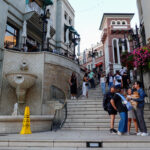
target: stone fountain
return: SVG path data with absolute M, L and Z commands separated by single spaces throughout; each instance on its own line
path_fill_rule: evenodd
M 28 104 L 27 104 L 26 97 L 27 94 L 30 90 L 36 83 L 36 81 L 38 77 L 34 73 L 30 73 L 29 70 L 29 65 L 24 61 L 23 61 L 20 66 L 19 71 L 12 71 L 5 74 L 6 80 L 9 84 L 8 84 L 15 92 L 17 100 L 14 104 L 13 112 L 11 114 L 13 115 L 10 115 L 0 116 L 0 133 L 19 133 L 21 129 L 23 118 L 23 113 L 19 113 L 21 112 L 19 110 L 23 109 L 24 112 L 24 107 L 27 105 L 31 106 L 30 105 L 28 101 Z M 31 114 L 30 118 L 31 122 L 31 126 L 32 132 L 48 131 L 51 127 L 51 123 L 54 116 L 52 115 L 33 115 Z

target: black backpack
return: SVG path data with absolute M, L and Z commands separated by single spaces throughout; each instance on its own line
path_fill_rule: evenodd
M 111 106 L 110 100 L 111 100 L 113 96 L 109 91 L 108 93 L 104 95 L 103 102 L 103 107 L 105 111 L 108 111 L 113 109 L 112 104 Z
M 106 112 L 108 109 L 108 99 L 107 94 L 105 94 L 103 100 L 103 107 Z

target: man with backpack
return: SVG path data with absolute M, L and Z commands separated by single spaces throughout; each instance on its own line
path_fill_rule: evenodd
M 113 85 L 110 89 L 110 92 L 107 92 L 105 96 L 104 95 L 103 103 L 103 107 L 105 111 L 107 111 L 110 116 L 110 120 L 111 118 L 110 123 L 110 133 L 115 134 L 118 132 L 114 129 L 114 125 L 115 117 L 117 113 L 117 112 L 113 107 L 110 102 L 110 101 L 114 96 L 115 92 L 115 88 Z

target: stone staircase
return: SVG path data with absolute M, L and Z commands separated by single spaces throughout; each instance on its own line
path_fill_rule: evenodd
M 126 136 L 121 136 L 109 134 L 109 125 L 110 120 L 108 114 L 103 110 L 102 103 L 102 95 L 99 87 L 94 90 L 89 90 L 89 99 L 83 99 L 80 97 L 78 101 L 74 100 L 68 100 L 68 116 L 66 121 L 62 129 L 56 132 L 48 132 L 36 133 L 29 135 L 18 135 L 20 134 L 12 135 L 14 134 L 6 135 L 0 135 L 0 150 L 150 150 L 150 136 L 144 137 L 134 135 Z M 147 104 L 145 108 L 145 112 L 146 124 L 150 130 L 150 109 Z M 95 148 L 91 148 L 87 146 L 89 142 L 94 145 L 100 143 L 102 147 Z M 119 115 L 117 115 L 116 120 L 115 126 L 117 130 L 117 128 L 119 119 Z
M 87 99 L 82 99 L 82 97 L 79 98 L 77 102 L 77 100 L 69 100 L 68 103 L 68 116 L 66 122 L 63 127 L 63 130 L 85 130 L 89 131 L 93 130 L 100 131 L 108 131 L 110 128 L 110 118 L 107 112 L 105 111 L 104 110 L 102 104 L 103 99 L 101 91 L 99 87 L 98 87 L 95 89 L 89 90 L 89 98 Z M 148 129 L 150 129 L 150 111 L 149 105 L 146 105 L 145 108 L 145 119 Z M 115 124 L 115 128 L 117 129 L 119 120 L 119 115 L 116 116 Z M 133 130 L 134 132 L 133 124 L 132 122 L 132 126 L 131 130 Z

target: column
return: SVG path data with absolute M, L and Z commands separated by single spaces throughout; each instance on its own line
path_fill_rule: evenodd
M 65 42 L 68 46 L 69 42 L 69 27 L 66 31 L 66 42 Z
M 117 57 L 118 61 L 118 64 L 120 64 L 120 54 L 119 50 L 118 39 L 117 40 L 117 51 L 118 59 Z

